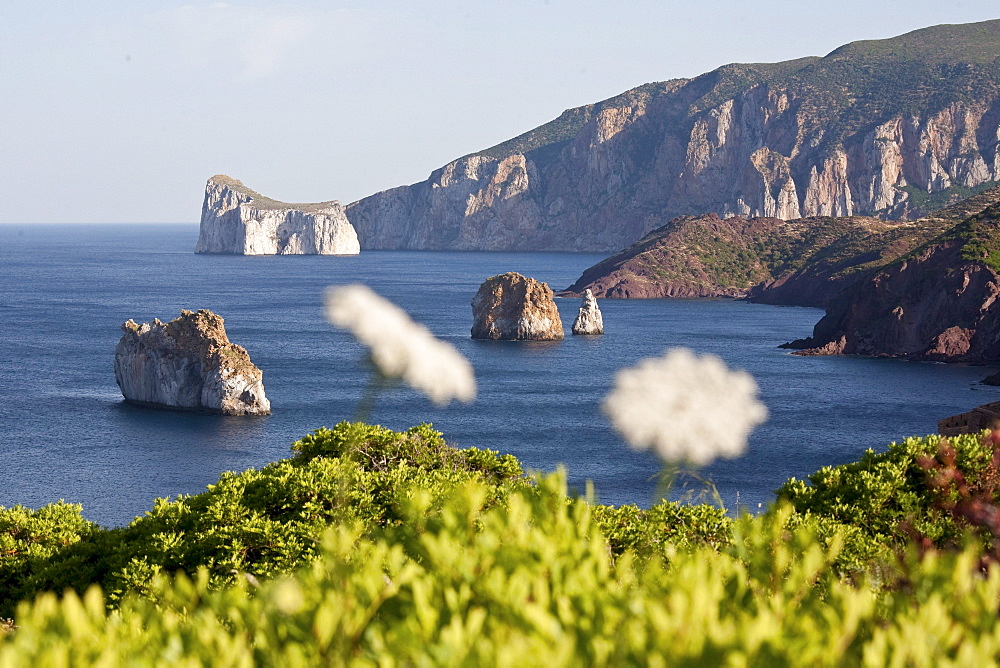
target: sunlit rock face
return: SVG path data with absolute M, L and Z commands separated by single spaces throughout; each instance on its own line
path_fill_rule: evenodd
M 311 204 L 288 204 L 269 199 L 249 189 L 239 181 L 223 175 L 216 175 L 207 182 L 201 221 L 200 234 L 195 253 L 224 253 L 249 255 L 314 254 L 350 255 L 359 253 L 360 246 L 355 229 L 348 220 L 342 206 L 334 201 Z
M 473 317 L 472 338 L 479 339 L 510 340 L 522 341 L 531 340 L 539 341 L 564 339 L 564 333 L 562 323 L 553 298 L 554 294 L 547 284 L 514 272 L 488 278 L 480 287 L 472 302 Z
M 122 325 L 123 335 L 116 347 L 114 366 L 116 380 L 126 401 L 151 407 L 228 415 L 266 415 L 270 413 L 270 404 L 264 392 L 261 370 L 252 363 L 246 349 L 229 342 L 222 318 L 208 310 L 190 311 L 182 309 L 181 316 L 165 324 L 155 318 L 152 323 L 138 324 L 129 319 Z
M 603 317 L 598 305 L 597 300 L 590 289 L 586 289 L 582 298 L 581 306 L 572 327 L 572 333 L 575 335 L 599 335 L 604 334 Z
M 960 26 L 939 26 L 891 39 L 848 44 L 823 57 L 810 57 L 778 63 L 726 65 L 698 77 L 645 84 L 606 100 L 571 109 L 552 121 L 493 147 L 458 158 L 436 170 L 424 181 L 380 192 L 348 205 L 347 213 L 366 249 L 617 251 L 679 216 L 714 213 L 721 217 L 794 219 L 821 216 L 871 216 L 883 219 L 915 219 L 927 214 L 928 193 L 955 192 L 1000 179 L 1000 72 L 993 63 L 1000 54 L 1000 20 Z

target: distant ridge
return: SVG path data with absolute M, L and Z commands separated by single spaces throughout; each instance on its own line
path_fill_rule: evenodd
M 933 26 L 888 39 L 851 42 L 827 54 L 774 63 L 729 64 L 695 78 L 648 83 L 600 102 L 567 110 L 552 121 L 492 147 L 466 155 L 433 172 L 426 181 L 381 192 L 349 205 L 346 211 L 366 248 L 431 248 L 461 250 L 618 250 L 680 215 L 703 215 L 790 218 L 866 216 L 887 220 L 914 219 L 927 215 L 932 195 L 953 190 L 960 193 L 1000 179 L 1000 19 L 973 24 Z

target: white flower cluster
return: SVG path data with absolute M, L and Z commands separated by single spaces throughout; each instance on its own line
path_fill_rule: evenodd
M 332 324 L 348 330 L 362 343 L 370 349 L 371 358 L 378 369 L 386 378 L 400 378 L 413 388 L 425 394 L 436 404 L 445 405 L 453 398 L 467 403 L 476 397 L 476 384 L 472 365 L 451 345 L 438 339 L 425 327 L 413 321 L 406 312 L 378 295 L 366 286 L 355 284 L 328 288 L 326 296 L 326 317 Z
M 704 465 L 718 457 L 735 458 L 744 452 L 749 433 L 767 418 L 767 408 L 757 399 L 758 387 L 752 376 L 745 372 L 729 370 L 720 358 L 709 354 L 698 356 L 688 349 L 674 348 L 658 358 L 645 359 L 636 366 L 620 370 L 616 376 L 615 385 L 604 400 L 602 407 L 614 426 L 635 450 L 653 449 L 662 460 Z

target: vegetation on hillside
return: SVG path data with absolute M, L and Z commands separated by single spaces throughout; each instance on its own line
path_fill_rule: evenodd
M 760 663 L 792 665 L 990 663 L 1000 659 L 996 619 L 1000 577 L 987 524 L 959 511 L 973 501 L 996 511 L 998 459 L 992 437 L 909 439 L 881 454 L 869 452 L 858 463 L 819 471 L 807 483 L 791 479 L 779 492 L 780 502 L 763 516 L 727 519 L 719 508 L 661 503 L 647 511 L 601 506 L 567 495 L 563 475 L 526 479 L 514 458 L 474 449 L 453 450 L 426 424 L 400 433 L 366 425 L 345 423 L 299 440 L 295 457 L 257 472 L 226 475 L 205 494 L 164 501 L 124 530 L 103 530 L 80 520 L 78 510 L 62 504 L 34 511 L 3 509 L 0 569 L 6 587 L 40 572 L 75 571 L 84 562 L 136 563 L 97 551 L 69 553 L 102 535 L 105 550 L 124 538 L 133 559 L 150 559 L 110 596 L 81 576 L 69 592 L 20 589 L 25 599 L 0 632 L 0 665 L 59 664 L 145 665 L 178 663 L 315 665 L 321 663 L 509 664 L 529 657 L 552 665 L 646 663 Z
M 974 194 L 915 221 L 891 222 L 865 217 L 815 217 L 785 221 L 765 218 L 747 219 L 736 217 L 723 220 L 714 215 L 678 218 L 652 232 L 632 246 L 589 268 L 568 291 L 578 292 L 613 278 L 615 282 L 625 280 L 666 285 L 675 284 L 701 287 L 705 292 L 770 300 L 768 283 L 797 277 L 828 288 L 816 292 L 829 297 L 868 274 L 953 235 L 976 237 L 966 248 L 967 259 L 985 259 L 1000 266 L 1000 241 L 993 243 L 984 220 L 996 218 L 992 208 L 1000 201 L 1000 186 L 992 184 L 986 187 L 967 190 Z M 957 190 L 937 202 L 947 202 Z M 982 232 L 973 235 L 972 227 Z M 793 296 L 804 297 L 801 290 Z

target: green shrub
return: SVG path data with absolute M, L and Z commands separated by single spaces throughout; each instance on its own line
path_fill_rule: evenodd
M 319 429 L 292 445 L 296 457 L 239 473 L 225 473 L 203 493 L 156 500 L 152 509 L 123 529 L 102 529 L 81 518 L 79 506 L 57 504 L 33 511 L 18 507 L 0 510 L 0 527 L 9 526 L 0 536 L 5 556 L 0 555 L 0 584 L 13 595 L 0 599 L 0 617 L 11 614 L 15 601 L 33 596 L 40 591 L 62 591 L 68 588 L 83 594 L 91 584 L 99 584 L 114 602 L 127 591 L 146 591 L 152 577 L 161 572 L 193 572 L 204 566 L 214 587 L 231 583 L 241 572 L 264 578 L 288 571 L 315 557 L 321 532 L 334 523 L 359 522 L 369 529 L 400 522 L 397 507 L 418 489 L 435 497 L 455 483 L 476 480 L 488 485 L 488 505 L 501 501 L 512 487 L 529 485 L 516 458 L 474 448 L 459 450 L 446 445 L 440 433 L 423 424 L 401 433 L 377 426 L 343 422 L 331 429 Z
M 820 470 L 806 482 L 792 479 L 778 491 L 779 501 L 764 516 L 729 519 L 721 508 L 663 502 L 650 508 L 601 506 L 567 495 L 563 473 L 528 480 L 516 459 L 481 449 L 451 449 L 428 424 L 401 433 L 358 423 L 314 431 L 294 445 L 295 456 L 260 469 L 225 474 L 203 494 L 157 501 L 151 511 L 123 529 L 101 529 L 83 519 L 78 506 L 56 504 L 34 511 L 18 507 L 0 510 L 0 578 L 5 594 L 0 612 L 0 665 L 137 665 L 494 664 L 693 665 L 988 664 L 1000 661 L 1000 631 L 996 630 L 1000 566 L 980 560 L 983 544 L 965 541 L 964 527 L 948 509 L 949 489 L 927 483 L 940 438 L 909 439 L 880 454 L 869 451 L 856 463 Z M 949 439 L 956 455 L 943 458 L 974 489 L 994 490 L 993 446 L 978 435 Z M 919 549 L 909 542 L 917 530 L 947 551 Z
M 832 571 L 839 547 L 820 540 L 815 524 L 805 520 L 792 529 L 790 507 L 734 522 L 732 544 L 720 552 L 707 545 L 676 553 L 668 565 L 654 555 L 640 567 L 630 551 L 613 561 L 587 502 L 567 499 L 564 478 L 554 474 L 531 488 L 512 490 L 505 503 L 483 509 L 490 490 L 481 482 L 455 483 L 439 504 L 429 494 L 415 493 L 398 510 L 403 521 L 369 532 L 361 523 L 343 524 L 324 532 L 318 557 L 293 574 L 256 583 L 242 578 L 223 590 L 212 589 L 210 572 L 154 578 L 150 597 L 128 596 L 110 613 L 98 589 L 59 598 L 49 593 L 18 607 L 15 632 L 0 637 L 0 666 L 93 664 L 112 665 L 208 664 L 217 665 L 524 665 L 837 665 L 850 664 L 939 665 L 945 662 L 984 666 L 1000 660 L 1000 633 L 996 629 L 996 603 L 1000 598 L 1000 570 L 994 565 L 983 576 L 975 569 L 975 553 L 935 553 L 913 562 L 907 590 L 882 590 L 843 583 Z
M 891 444 L 886 452 L 866 451 L 859 461 L 835 467 L 825 467 L 808 477 L 808 483 L 792 478 L 775 492 L 779 500 L 786 500 L 799 512 L 825 517 L 844 525 L 855 527 L 869 537 L 892 546 L 902 546 L 911 536 L 902 524 L 905 523 L 940 546 L 961 540 L 964 531 L 936 501 L 936 496 L 929 485 L 927 472 L 920 464 L 921 458 L 936 456 L 942 437 L 932 435 L 922 438 L 908 438 L 901 442 Z M 992 462 L 994 448 L 979 434 L 953 437 L 947 440 L 955 449 L 959 466 L 971 480 L 977 480 Z

